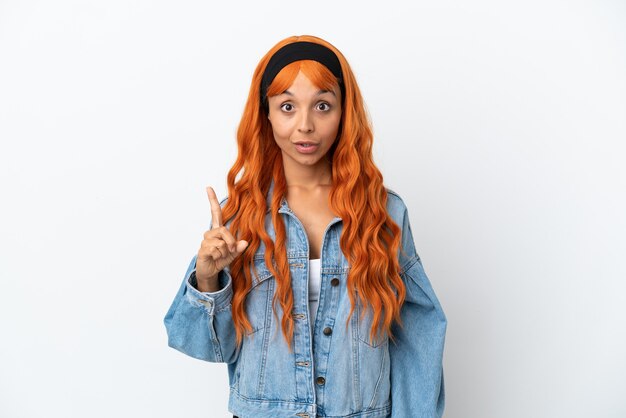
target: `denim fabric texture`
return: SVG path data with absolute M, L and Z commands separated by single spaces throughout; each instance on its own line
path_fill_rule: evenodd
M 283 199 L 280 209 L 287 233 L 287 251 L 294 295 L 294 339 L 291 353 L 281 331 L 280 322 L 274 314 L 271 303 L 277 285 L 265 263 L 263 243 L 253 258 L 257 273 L 247 299 L 247 313 L 253 329 L 237 348 L 231 311 L 232 279 L 228 267 L 219 273 L 220 291 L 208 293 L 199 292 L 195 287 L 195 255 L 191 260 L 179 290 L 164 320 L 170 346 L 192 357 L 207 361 L 227 363 L 230 386 L 229 410 L 240 418 L 311 418 L 316 417 L 349 418 L 441 418 L 444 408 L 444 386 L 442 361 L 447 320 L 416 252 L 406 207 L 398 195 L 388 189 L 387 211 L 402 230 L 402 251 L 398 252 L 401 276 L 406 286 L 406 300 L 401 311 L 403 326 L 393 326 L 394 343 L 385 335 L 373 341 L 368 338 L 372 315 L 367 309 L 363 321 L 358 321 L 363 307 L 358 305 L 349 321 L 350 304 L 346 282 L 349 266 L 340 248 L 342 221 L 338 216 L 330 222 L 324 234 L 321 253 L 321 287 L 317 316 L 311 332 L 308 296 L 308 272 L 309 246 L 304 227 Z M 273 189 L 269 189 L 266 227 L 271 237 L 275 238 L 269 205 Z M 280 318 L 280 305 L 276 304 Z

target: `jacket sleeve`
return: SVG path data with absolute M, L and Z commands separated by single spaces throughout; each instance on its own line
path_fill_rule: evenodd
M 228 267 L 221 271 L 218 276 L 221 290 L 214 292 L 201 292 L 196 289 L 195 276 L 196 255 L 192 258 L 180 288 L 164 319 L 165 326 L 167 331 L 169 346 L 178 350 L 192 357 L 212 362 L 220 362 L 231 363 L 236 360 L 238 353 L 235 341 L 235 330 L 231 312 L 232 290 L 232 280 Z
M 445 315 L 426 275 L 420 259 L 415 250 L 407 213 L 405 211 L 402 228 L 402 243 L 404 251 L 400 257 L 401 275 L 406 287 L 406 299 L 401 311 L 402 326 L 395 326 L 392 330 L 395 341 L 391 341 L 389 346 L 391 367 L 392 411 L 392 418 L 438 418 L 443 415 L 444 405 L 443 353 L 447 321 Z

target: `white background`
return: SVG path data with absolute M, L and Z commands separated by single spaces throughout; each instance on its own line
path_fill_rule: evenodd
M 0 0 L 0 417 L 228 417 L 226 366 L 195 361 L 167 347 L 163 318 L 211 219 L 204 186 L 213 185 L 221 199 L 225 194 L 225 177 L 236 153 L 234 136 L 256 63 L 280 39 L 293 34 L 313 34 L 328 39 L 347 55 L 362 89 L 375 127 L 375 156 L 388 186 L 402 195 L 409 209 L 416 246 L 449 320 L 445 352 L 446 418 L 614 418 L 626 416 L 626 168 L 626 4 L 622 1 L 415 1 L 402 3 L 353 1 L 214 3 L 207 1 L 69 0 L 46 1 Z

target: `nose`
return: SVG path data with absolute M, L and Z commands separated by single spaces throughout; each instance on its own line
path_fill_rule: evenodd
M 298 123 L 298 131 L 302 133 L 310 133 L 314 131 L 314 124 L 312 118 L 312 116 L 309 111 L 303 111 L 302 113 L 301 111 L 300 119 Z

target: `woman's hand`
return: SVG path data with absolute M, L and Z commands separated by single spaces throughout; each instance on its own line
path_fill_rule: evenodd
M 226 227 L 222 225 L 222 212 L 219 202 L 213 189 L 209 185 L 206 189 L 211 208 L 212 218 L 212 225 L 210 230 L 206 231 L 198 253 L 196 264 L 196 275 L 198 290 L 202 292 L 213 292 L 219 290 L 218 273 L 228 265 L 247 248 L 248 242 L 244 240 L 236 241 Z

